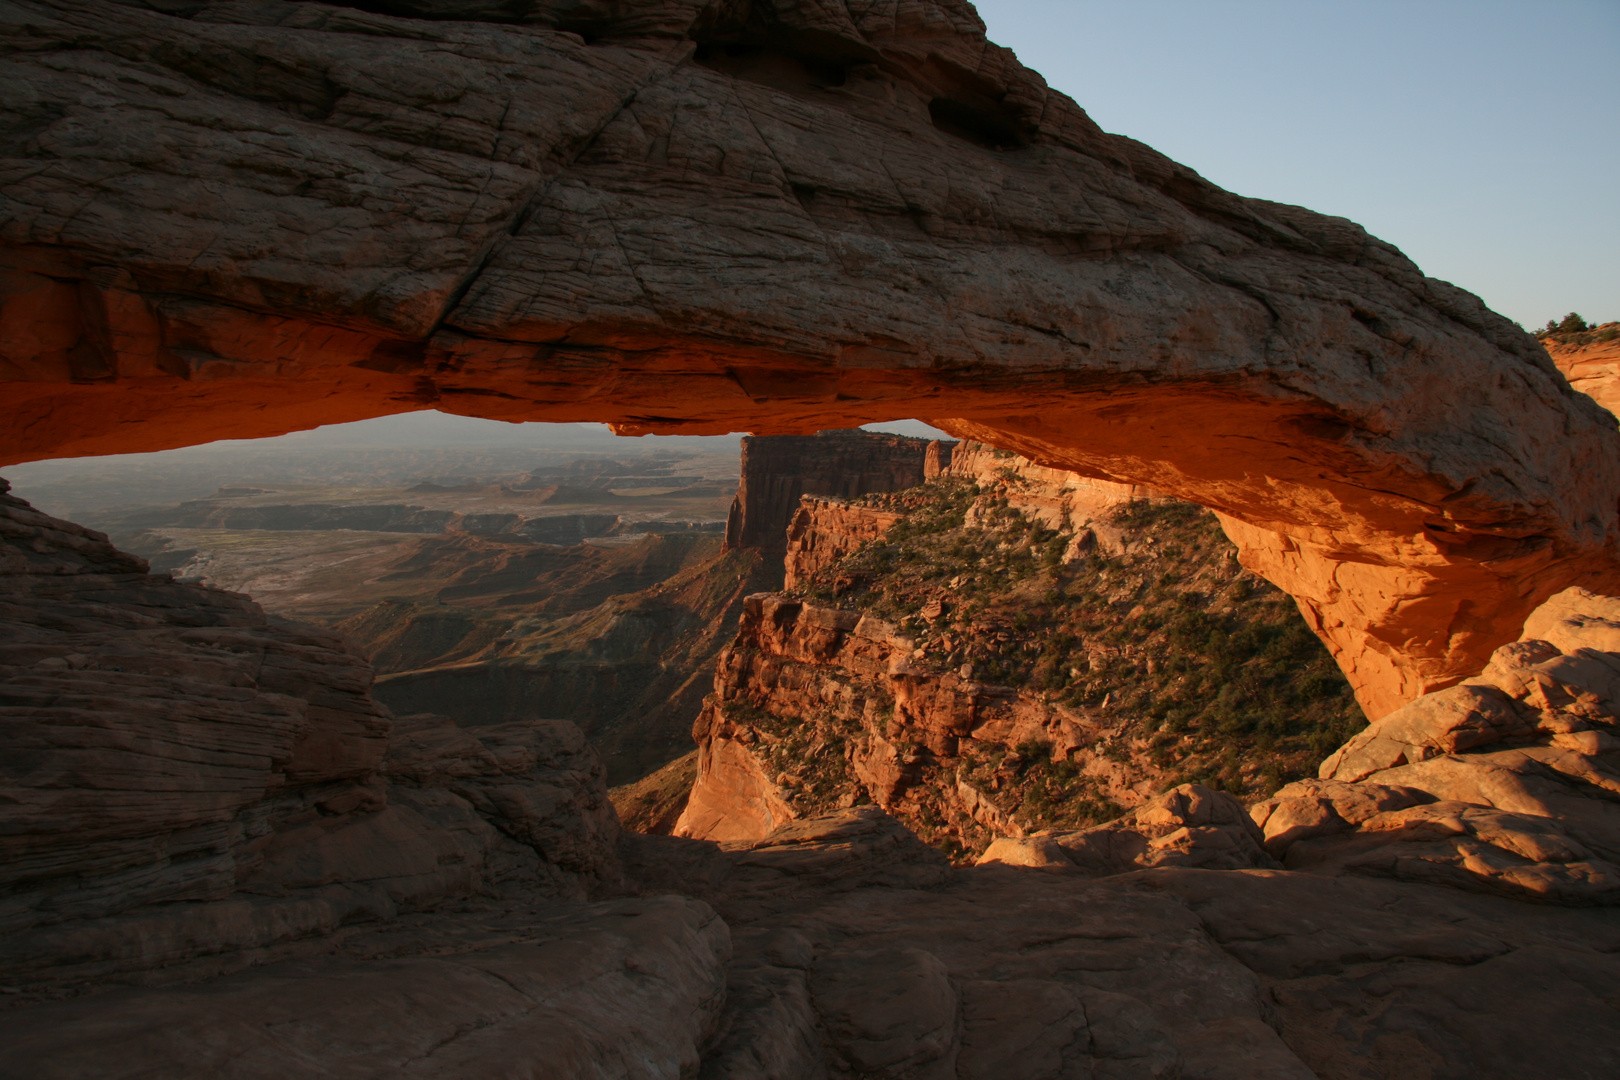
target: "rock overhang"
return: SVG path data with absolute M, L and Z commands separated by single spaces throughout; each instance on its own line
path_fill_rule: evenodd
M 1613 588 L 1620 479 L 1614 420 L 1571 390 L 1530 336 L 1348 221 L 1227 193 L 1137 142 L 1101 132 L 1078 107 L 989 41 L 968 4 L 930 0 L 865 9 L 842 3 L 196 3 L 155 7 L 109 0 L 37 0 L 12 9 L 6 81 L 25 90 L 8 115 L 2 376 L 9 380 L 0 461 L 152 449 L 429 407 L 506 420 L 607 420 L 623 431 L 800 431 L 909 416 L 1093 477 L 1148 485 L 1218 509 L 1251 566 L 1289 590 L 1340 658 L 1373 715 L 1475 671 L 1543 598 L 1571 584 Z

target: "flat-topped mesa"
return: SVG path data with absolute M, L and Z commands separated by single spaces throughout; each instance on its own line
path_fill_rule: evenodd
M 546 0 L 509 7 L 401 0 L 385 15 L 344 5 L 199 2 L 164 12 L 111 0 L 21 0 L 0 17 L 0 32 L 28 42 L 6 60 L 19 105 L 0 120 L 13 164 L 0 203 L 0 377 L 7 379 L 0 462 L 132 451 L 262 435 L 426 407 L 507 420 L 609 421 L 623 431 L 800 433 L 911 416 L 1085 476 L 1148 486 L 1226 514 L 1248 564 L 1294 594 L 1319 633 L 1339 651 L 1372 716 L 1475 672 L 1541 600 L 1570 585 L 1620 590 L 1620 433 L 1610 417 L 1570 388 L 1532 337 L 1346 220 L 1227 193 L 1140 143 L 1102 132 L 1081 109 L 994 44 L 965 0 L 882 5 L 661 2 L 597 6 Z
M 787 530 L 803 495 L 832 496 L 847 499 L 870 493 L 892 491 L 914 486 L 924 481 L 931 440 L 898 435 L 854 430 L 827 430 L 812 436 L 746 436 L 742 438 L 740 483 L 727 524 L 725 543 L 726 549 L 757 548 L 773 556 L 781 556 L 788 548 Z

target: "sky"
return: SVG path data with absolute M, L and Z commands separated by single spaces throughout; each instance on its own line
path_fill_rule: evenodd
M 989 36 L 1078 102 L 1103 129 L 1143 141 L 1226 189 L 1348 218 L 1399 248 L 1427 273 L 1478 294 L 1488 306 L 1532 329 L 1573 309 L 1592 322 L 1620 318 L 1620 0 L 979 0 Z

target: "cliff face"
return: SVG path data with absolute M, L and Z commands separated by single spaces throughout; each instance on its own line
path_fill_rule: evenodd
M 506 725 L 469 735 L 435 716 L 392 722 L 370 696 L 371 668 L 330 631 L 271 618 L 245 597 L 148 574 L 144 563 L 113 548 L 102 535 L 35 512 L 0 483 L 0 854 L 1 970 L 11 976 L 44 970 L 84 974 L 176 962 L 201 954 L 262 947 L 336 929 L 337 925 L 506 885 L 533 895 L 581 895 L 612 871 L 617 821 L 607 803 L 601 767 L 575 728 L 554 722 Z M 547 803 L 520 804 L 490 793 L 550 784 Z
M 1356 733 L 1344 687 L 1280 595 L 1260 596 L 1207 515 L 1173 502 L 1118 504 L 1110 517 L 1119 553 L 1076 543 L 1074 531 L 1041 532 L 1031 519 L 1074 520 L 1058 485 L 1016 459 L 997 458 L 999 487 L 979 483 L 950 502 L 950 479 L 881 500 L 906 509 L 880 535 L 801 579 L 795 596 L 753 595 L 696 728 L 700 770 L 676 833 L 738 843 L 752 842 L 800 818 L 872 801 L 944 851 L 983 862 L 1104 875 L 1157 865 L 1383 876 L 1566 904 L 1620 904 L 1620 601 L 1572 589 L 1537 609 L 1519 642 L 1502 647 L 1479 675 L 1424 697 Z M 956 556 L 979 562 L 993 590 L 1014 598 L 1013 624 L 997 626 L 996 609 Z M 864 507 L 824 509 L 807 498 L 806 517 L 836 529 Z M 810 550 L 837 549 L 834 537 Z
M 700 745 L 699 777 L 677 832 L 727 841 L 755 838 L 798 816 L 870 799 L 946 850 L 975 855 L 995 837 L 1104 820 L 1186 779 L 1205 779 L 1255 797 L 1309 770 L 1361 722 L 1344 682 L 1284 596 L 1243 571 L 1211 515 L 1128 487 L 1111 488 L 970 444 L 958 450 L 950 474 L 918 488 L 848 503 L 805 497 L 790 533 L 788 564 L 792 595 L 749 597 L 736 639 L 721 657 L 714 692 L 693 730 Z
M 872 507 L 853 505 L 845 501 L 804 496 L 792 517 L 786 531 L 786 550 L 784 558 L 784 588 L 791 590 L 818 572 L 831 566 L 863 545 L 879 538 L 903 518 L 902 514 Z
M 1543 343 L 1555 364 L 1574 388 L 1586 394 L 1611 413 L 1620 416 L 1620 324 L 1611 323 L 1587 333 L 1546 338 Z
M 895 491 L 923 481 L 930 440 L 872 432 L 834 430 L 811 436 L 744 436 L 742 440 L 741 478 L 727 526 L 725 542 L 726 549 L 756 548 L 775 561 L 786 549 L 785 532 L 804 495 L 834 496 L 847 499 L 873 492 Z

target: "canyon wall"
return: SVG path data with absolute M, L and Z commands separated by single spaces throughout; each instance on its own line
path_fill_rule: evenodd
M 803 496 L 787 527 L 783 588 L 791 590 L 820 570 L 832 565 L 864 544 L 879 538 L 903 517 L 899 513 L 868 507 L 851 505 L 847 501 Z
M 718 552 L 718 537 L 659 536 L 624 547 L 587 550 L 588 558 L 570 558 L 571 552 L 483 552 L 424 603 L 382 602 L 338 625 L 371 655 L 380 673 L 373 693 L 397 713 L 435 712 L 474 728 L 529 717 L 563 718 L 579 725 L 603 759 L 610 785 L 634 781 L 688 751 L 690 723 L 711 683 L 715 655 L 731 636 L 743 595 L 771 586 L 781 574 L 752 551 Z M 442 575 L 455 565 L 445 552 L 419 561 L 424 574 Z M 390 579 L 401 582 L 408 567 L 395 567 Z
M 1050 684 L 1023 678 L 1012 686 L 974 678 L 977 662 L 954 666 L 990 628 L 941 627 L 959 597 L 954 582 L 914 614 L 879 618 L 874 612 L 772 593 L 748 597 L 737 637 L 722 655 L 714 690 L 695 726 L 699 771 L 675 834 L 742 844 L 759 841 L 799 819 L 870 802 L 901 819 L 919 836 L 962 860 L 1104 875 L 1155 866 L 1282 869 L 1326 875 L 1377 876 L 1574 905 L 1619 904 L 1620 900 L 1620 601 L 1571 588 L 1537 609 L 1519 641 L 1499 648 L 1481 674 L 1427 695 L 1360 730 L 1327 756 L 1313 776 L 1280 786 L 1262 781 L 1250 809 L 1228 792 L 1178 781 L 1198 748 L 1190 737 L 1145 739 L 1133 718 L 1050 692 Z M 1065 653 L 1067 663 L 1095 664 L 1106 633 Z M 1098 801 L 1107 820 L 1075 829 L 1075 811 Z M 1175 658 L 1149 653 L 1138 678 Z M 1221 695 L 1248 676 L 1235 669 L 1221 678 Z M 1062 775 L 1064 786 L 1030 782 L 1044 770 Z M 1212 737 L 1233 740 L 1240 732 L 1223 722 Z M 800 584 L 826 585 L 825 565 Z M 1155 537 L 1132 531 L 1131 544 L 1151 544 Z M 823 519 L 836 527 L 857 506 Z M 1126 619 L 1154 617 L 1140 604 Z
M 1620 588 L 1620 433 L 1609 416 L 1568 386 L 1534 338 L 1348 221 L 1226 192 L 1139 142 L 1102 132 L 1081 109 L 985 37 L 982 21 L 960 0 L 894 5 L 657 2 L 601 8 L 539 0 L 520 11 L 427 1 L 386 5 L 196 3 L 164 10 L 106 0 L 18 0 L 0 18 L 5 84 L 22 89 L 0 119 L 15 177 L 0 196 L 0 374 L 7 382 L 0 462 L 154 449 L 279 432 L 425 407 L 508 420 L 607 420 L 623 431 L 797 433 L 910 416 L 1092 478 L 1147 485 L 1226 514 L 1250 564 L 1295 594 L 1330 644 L 1371 643 L 1352 675 L 1376 714 L 1475 672 L 1543 599 L 1572 584 Z
M 1043 743 L 1045 752 L 1069 761 L 1076 752 L 1128 803 L 1140 802 L 1159 774 L 1134 777 L 1093 751 L 1105 728 L 1083 712 L 1052 704 L 1045 696 L 977 682 L 954 671 L 936 673 L 912 663 L 919 643 L 893 624 L 855 612 L 770 594 L 748 597 L 737 637 L 721 656 L 714 692 L 693 728 L 699 747 L 698 776 L 674 835 L 726 841 L 759 839 L 823 802 L 846 806 L 868 800 L 905 818 L 943 816 L 943 832 L 959 837 L 985 827 L 994 835 L 1024 835 L 1010 815 L 963 780 L 941 791 L 940 763 L 949 774 L 965 740 L 1009 749 L 1020 744 Z
M 930 440 L 874 432 L 830 430 L 811 436 L 743 436 L 741 451 L 741 476 L 727 525 L 725 543 L 726 549 L 757 548 L 773 561 L 781 557 L 787 546 L 785 531 L 799 507 L 801 495 L 838 496 L 846 499 L 873 492 L 890 491 L 913 486 L 923 481 Z

